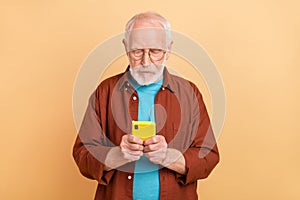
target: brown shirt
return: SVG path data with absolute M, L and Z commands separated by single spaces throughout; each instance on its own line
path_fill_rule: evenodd
M 157 134 L 165 136 L 169 148 L 174 148 L 179 150 L 183 153 L 186 163 L 187 174 L 183 175 L 163 167 L 159 168 L 160 186 L 160 199 L 165 200 L 198 199 L 197 194 L 197 180 L 206 178 L 210 173 L 219 161 L 219 155 L 214 135 L 211 128 L 208 114 L 200 92 L 194 84 L 182 78 L 172 75 L 165 68 L 163 83 L 155 98 L 155 113 L 157 129 Z M 73 155 L 81 173 L 88 178 L 99 181 L 95 197 L 96 200 L 101 199 L 109 200 L 113 199 L 132 200 L 134 172 L 134 162 L 125 165 L 119 168 L 108 171 L 104 171 L 104 161 L 109 150 L 114 146 L 119 146 L 123 135 L 126 134 L 131 134 L 131 120 L 138 120 L 138 105 L 139 99 L 137 93 L 131 85 L 129 80 L 131 77 L 127 69 L 124 73 L 114 76 L 103 81 L 97 88 L 90 98 L 86 113 L 73 149 Z

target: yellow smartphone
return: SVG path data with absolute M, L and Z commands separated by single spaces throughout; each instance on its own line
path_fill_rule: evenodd
M 149 121 L 132 121 L 132 135 L 136 136 L 143 140 L 144 141 L 156 135 L 156 126 L 155 122 Z

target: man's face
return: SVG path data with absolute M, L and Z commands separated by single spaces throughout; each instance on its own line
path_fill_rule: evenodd
M 162 79 L 165 63 L 168 58 L 167 46 L 166 41 L 166 33 L 163 27 L 158 23 L 152 23 L 140 21 L 137 21 L 129 35 L 128 41 L 124 42 L 128 57 L 130 65 L 130 72 L 134 79 L 141 85 L 148 85 Z

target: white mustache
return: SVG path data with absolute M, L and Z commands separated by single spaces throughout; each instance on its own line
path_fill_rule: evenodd
M 151 64 L 151 65 L 146 66 L 146 67 L 142 65 L 140 65 L 136 66 L 133 70 L 134 71 L 142 73 L 155 73 L 156 71 L 156 66 Z
M 164 67 L 162 66 L 164 65 L 158 65 L 160 66 L 152 64 L 146 66 L 140 65 L 133 67 L 135 68 L 130 68 L 130 72 L 133 78 L 141 85 L 148 85 L 155 82 L 162 76 Z
M 144 73 L 154 73 L 154 71 L 152 70 L 138 70 L 135 72 Z

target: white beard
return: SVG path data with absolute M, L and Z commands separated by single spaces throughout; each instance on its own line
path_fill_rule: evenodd
M 164 65 L 164 63 L 160 65 L 157 65 L 151 64 L 147 66 L 139 65 L 133 68 L 131 66 L 129 69 L 131 76 L 135 79 L 138 84 L 143 85 L 149 85 L 158 81 L 163 77 Z

